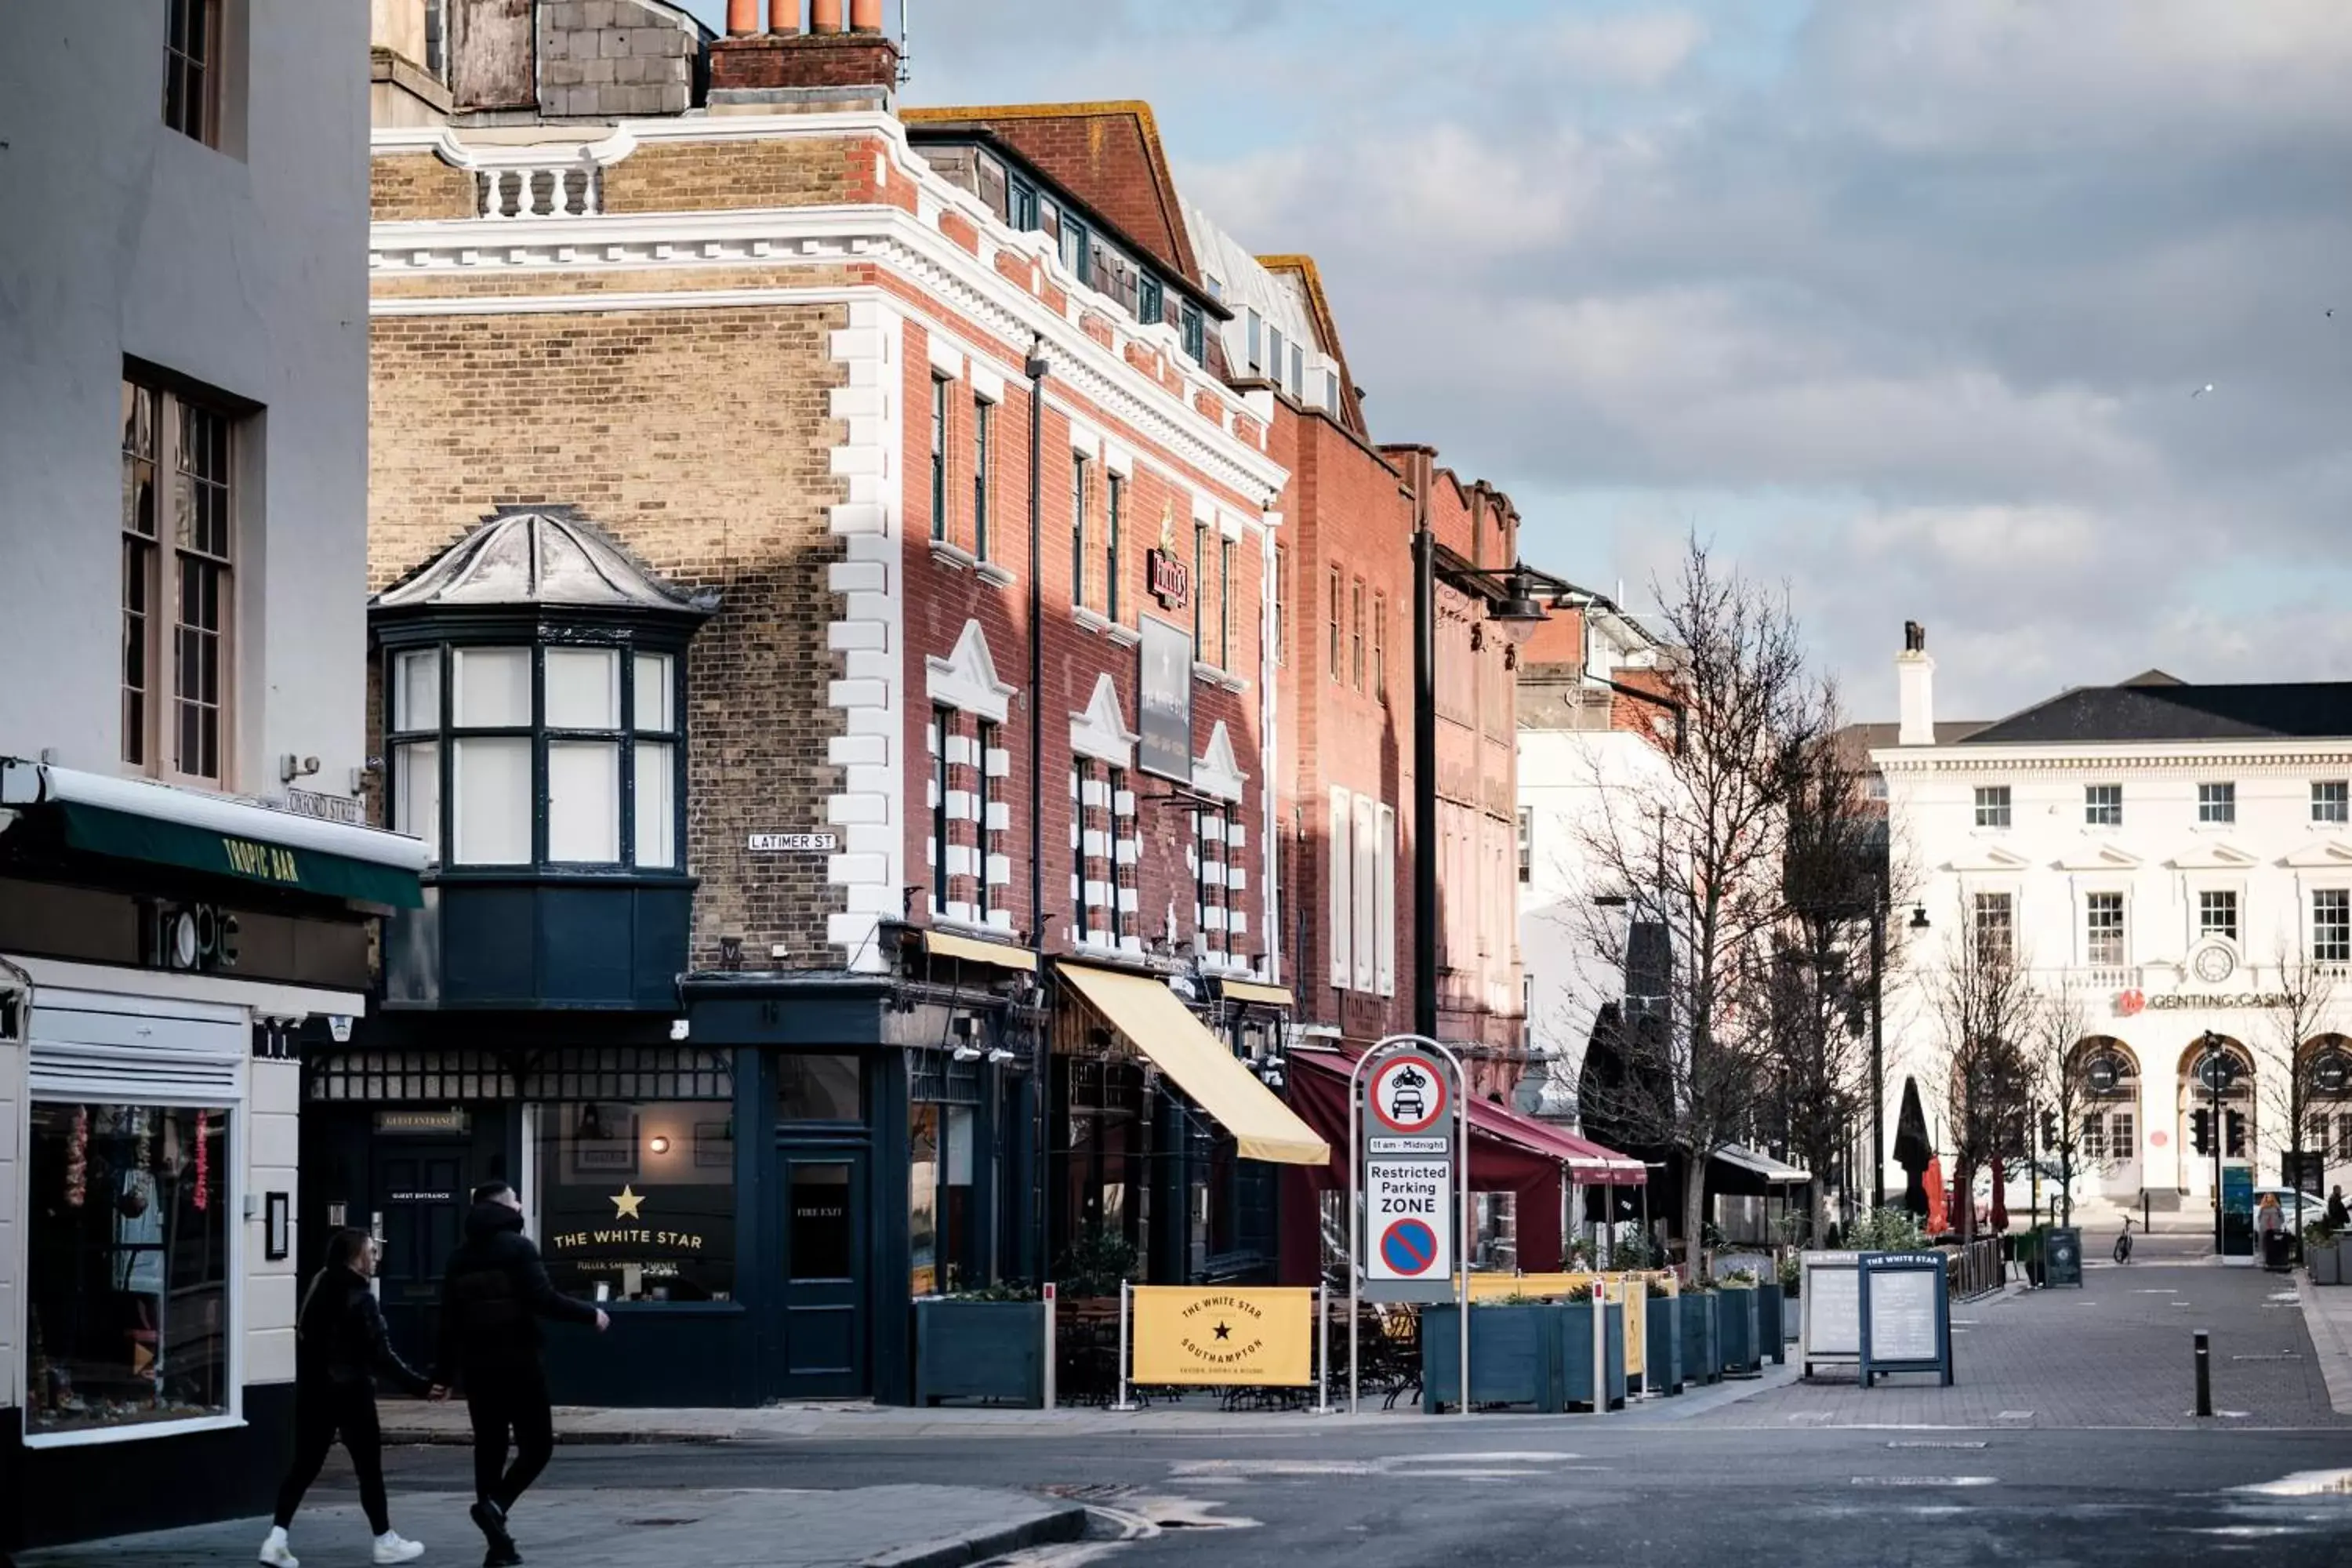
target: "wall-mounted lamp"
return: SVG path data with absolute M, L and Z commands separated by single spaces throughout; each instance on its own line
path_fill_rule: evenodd
M 1009 1049 L 1000 1047 L 989 1048 L 984 1058 L 992 1065 L 1003 1065 L 1016 1060 L 1016 1054 Z
M 651 1152 L 657 1155 L 667 1154 L 671 1146 L 671 1141 L 667 1135 L 656 1134 L 648 1140 L 648 1148 Z

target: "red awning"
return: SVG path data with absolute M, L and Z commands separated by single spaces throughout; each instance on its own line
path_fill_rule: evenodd
M 1643 1163 L 1491 1100 L 1473 1100 L 1469 1105 L 1473 1137 L 1471 1155 L 1473 1186 L 1481 1190 L 1513 1190 L 1523 1184 L 1524 1174 L 1515 1168 L 1493 1170 L 1490 1179 L 1482 1179 L 1482 1167 L 1505 1164 L 1481 1148 L 1481 1144 L 1502 1145 L 1513 1154 L 1548 1160 L 1567 1167 L 1573 1180 L 1587 1184 L 1640 1184 L 1647 1179 Z M 1344 1181 L 1348 1142 L 1347 1082 L 1355 1057 L 1346 1052 L 1295 1051 L 1288 1059 L 1293 1068 L 1291 1104 L 1333 1148 L 1333 1168 L 1338 1179 Z

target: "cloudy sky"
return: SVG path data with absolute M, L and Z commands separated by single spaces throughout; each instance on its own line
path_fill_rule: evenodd
M 1695 531 L 1753 574 L 1785 582 L 1857 717 L 1891 716 L 1901 621 L 1927 623 L 1944 717 L 1990 717 L 2067 685 L 2119 679 L 2152 665 L 2203 680 L 2352 677 L 2352 37 L 2344 0 L 1743 0 L 1669 5 L 1572 0 L 915 0 L 911 102 L 1144 99 L 1154 104 L 1180 182 L 1249 245 L 1318 257 L 1379 439 L 1425 440 L 1520 503 L 1528 559 L 1634 600 Z

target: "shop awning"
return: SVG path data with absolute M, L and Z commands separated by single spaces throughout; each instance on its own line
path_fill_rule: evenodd
M 1035 972 L 1038 955 L 1032 950 L 987 940 L 933 930 L 924 931 L 924 947 L 933 957 L 950 957 L 1021 972 Z
M 1287 1007 L 1294 1005 L 1294 996 L 1288 988 L 1262 983 L 1227 979 L 1217 982 L 1222 999 Z
M 1811 1173 L 1780 1161 L 1760 1151 L 1739 1145 L 1730 1145 L 1715 1152 L 1715 1160 L 1761 1180 L 1766 1185 L 1796 1185 L 1809 1183 L 1813 1179 Z
M 411 909 L 422 905 L 419 877 L 425 864 L 425 845 L 418 839 L 377 829 L 309 816 L 189 789 L 0 757 L 0 805 L 52 825 L 66 848 L 95 856 L 161 865 L 236 882 L 382 906 Z
M 1180 1088 L 1233 1135 L 1241 1156 L 1284 1164 L 1324 1166 L 1330 1158 L 1331 1150 L 1213 1035 L 1160 978 L 1063 963 L 1056 972 L 1112 1027 L 1162 1069 Z
M 1488 1100 L 1470 1101 L 1472 1182 L 1479 1190 L 1514 1190 L 1526 1180 L 1518 1163 L 1499 1163 L 1495 1156 L 1503 1152 L 1567 1167 L 1573 1180 L 1586 1184 L 1640 1184 L 1648 1175 L 1642 1163 Z M 1295 1100 L 1339 1147 L 1334 1164 L 1336 1179 L 1345 1180 L 1348 1079 L 1354 1060 L 1353 1053 L 1297 1050 L 1289 1056 Z

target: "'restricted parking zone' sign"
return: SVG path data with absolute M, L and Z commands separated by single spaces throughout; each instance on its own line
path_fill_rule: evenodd
M 1376 1061 L 1363 1082 L 1363 1146 L 1361 1173 L 1364 1295 L 1370 1300 L 1392 1301 L 1452 1300 L 1455 1294 L 1454 1274 L 1459 1266 L 1455 1233 L 1457 1131 L 1451 1070 L 1435 1056 L 1408 1049 Z

